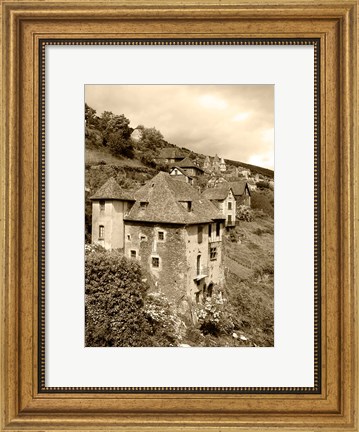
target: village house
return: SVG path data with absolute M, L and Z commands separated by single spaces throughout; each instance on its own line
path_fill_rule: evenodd
M 209 156 L 206 156 L 203 163 L 203 168 L 205 172 L 210 172 L 211 168 L 211 161 Z
M 228 183 L 227 187 L 231 189 L 234 197 L 238 206 L 243 205 L 250 207 L 251 205 L 251 190 L 247 181 L 245 180 L 239 180 L 241 181 L 237 181 Z
M 251 174 L 251 173 L 250 169 L 245 168 L 241 167 L 236 167 L 235 174 L 238 177 L 245 177 L 243 178 L 248 179 Z
M 182 155 L 179 151 L 179 149 L 172 147 L 168 147 L 170 148 L 165 148 L 161 149 L 159 155 L 156 157 L 156 161 L 160 162 L 158 163 L 169 164 L 174 164 L 179 162 L 183 160 L 184 159 L 184 155 Z
M 193 160 L 188 157 L 186 157 L 186 158 L 176 164 L 176 166 L 182 169 L 186 174 L 190 176 L 195 177 L 202 175 L 205 171 L 200 167 L 198 163 L 194 162 Z
M 182 168 L 175 166 L 171 168 L 170 169 L 169 173 L 171 176 L 175 176 L 176 179 L 188 183 L 193 186 L 194 185 L 194 181 L 193 177 L 190 176 L 186 174 L 186 173 Z
M 223 185 L 223 183 L 217 187 L 204 190 L 202 195 L 216 205 L 216 206 L 221 212 L 225 217 L 225 227 L 231 227 L 235 226 L 236 220 L 236 206 L 237 206 L 235 197 L 234 197 L 232 189 L 228 187 L 228 183 Z
M 225 172 L 227 168 L 226 169 L 226 164 L 224 160 L 224 158 L 221 158 L 220 164 L 220 168 L 219 166 L 221 172 Z
M 197 190 L 184 181 L 180 181 L 168 173 L 160 172 L 136 192 L 133 197 L 124 195 L 121 189 L 115 194 L 101 188 L 93 197 L 93 211 L 92 242 L 102 244 L 107 250 L 123 246 L 124 255 L 140 263 L 145 273 L 150 274 L 158 291 L 162 292 L 181 310 L 190 308 L 190 304 L 201 301 L 223 287 L 224 275 L 222 259 L 222 239 L 225 217 L 212 202 L 200 195 Z M 105 206 L 114 207 L 108 215 L 108 220 L 99 217 L 101 199 L 105 201 Z M 117 202 L 123 203 L 120 211 L 116 211 Z M 108 227 L 108 237 L 106 231 L 101 233 L 101 225 L 103 230 Z M 113 179 L 109 185 L 114 188 Z M 118 237 L 123 234 L 122 243 Z

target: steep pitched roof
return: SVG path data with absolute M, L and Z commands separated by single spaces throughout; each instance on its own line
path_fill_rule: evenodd
M 181 225 L 207 223 L 213 220 L 222 220 L 225 218 L 210 201 L 200 195 L 198 191 L 188 184 L 174 179 L 167 173 L 161 172 L 152 179 L 135 193 L 135 197 L 136 201 L 128 214 L 124 219 L 128 221 L 134 221 L 181 224 Z M 191 211 L 188 211 L 181 202 L 191 202 Z M 141 202 L 146 202 L 145 206 L 141 207 Z
M 225 200 L 228 195 L 230 188 L 228 187 L 228 183 L 226 184 L 221 183 L 220 186 L 218 186 L 213 188 L 209 188 L 203 191 L 202 195 L 208 199 L 211 200 Z
M 177 169 L 179 171 L 185 176 L 191 179 L 193 178 L 187 174 L 184 170 L 176 165 L 174 165 L 170 168 L 170 172 L 171 172 L 175 169 Z
M 195 168 L 199 170 L 203 171 L 203 169 L 194 163 L 195 162 L 188 157 L 186 157 L 186 158 L 179 162 L 177 164 L 178 167 L 187 168 Z
M 134 201 L 133 192 L 123 190 L 118 184 L 115 179 L 112 177 L 100 187 L 90 199 L 94 200 L 103 199 L 121 200 L 126 201 Z
M 158 158 L 169 159 L 183 159 L 184 157 L 184 156 L 180 154 L 177 148 L 174 148 L 170 147 L 168 148 L 162 148 L 160 152 Z
M 246 186 L 247 186 L 247 181 L 245 180 L 241 180 L 243 181 L 237 181 L 228 183 L 228 187 L 229 187 L 232 189 L 234 196 L 240 196 L 244 194 Z
M 240 196 L 244 194 L 247 183 L 247 181 L 243 180 L 245 181 L 225 182 L 219 184 L 213 188 L 209 188 L 204 191 L 202 195 L 204 195 L 207 199 L 214 200 L 224 200 L 227 196 L 230 189 L 232 190 L 234 196 Z M 250 193 L 249 187 L 248 189 L 249 195 Z

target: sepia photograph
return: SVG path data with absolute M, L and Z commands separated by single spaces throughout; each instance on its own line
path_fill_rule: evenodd
M 85 347 L 274 347 L 274 85 L 114 85 L 85 85 Z

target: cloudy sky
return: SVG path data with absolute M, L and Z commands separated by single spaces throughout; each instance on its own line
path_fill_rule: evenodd
M 147 127 L 154 127 L 160 131 L 168 142 L 205 154 L 213 156 L 217 154 L 222 157 L 273 169 L 274 165 L 274 86 L 269 85 L 126 85 L 87 85 L 85 91 L 86 102 L 100 114 L 104 111 L 111 111 L 115 114 L 124 114 L 130 121 L 130 126 L 134 128 L 141 124 Z

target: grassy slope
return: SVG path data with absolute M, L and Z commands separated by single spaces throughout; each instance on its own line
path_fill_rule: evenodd
M 244 336 L 249 340 L 241 345 L 273 346 L 274 294 L 274 220 L 268 216 L 261 216 L 250 222 L 241 221 L 239 226 L 235 228 L 238 241 L 233 243 L 228 237 L 224 240 L 224 260 L 226 280 L 226 289 L 229 302 L 232 306 L 237 318 L 237 333 Z
M 86 148 L 85 153 L 85 161 L 86 163 L 95 165 L 99 163 L 104 162 L 109 165 L 131 167 L 142 167 L 144 166 L 142 162 L 136 159 L 130 159 L 122 157 L 118 157 L 114 156 L 105 149 Z

